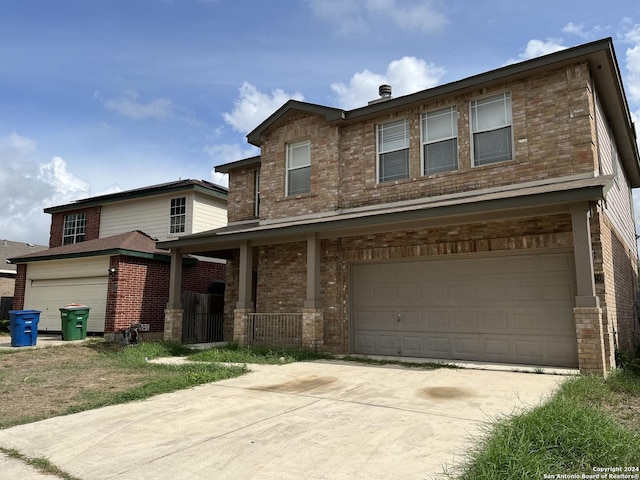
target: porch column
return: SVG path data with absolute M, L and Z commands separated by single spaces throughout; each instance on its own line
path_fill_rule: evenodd
M 238 300 L 236 305 L 236 309 L 252 310 L 254 307 L 252 300 L 252 287 L 253 277 L 252 273 L 253 265 L 253 248 L 250 246 L 248 241 L 243 241 L 240 245 L 239 278 L 239 287 Z
M 182 261 L 182 252 L 178 249 L 171 249 L 170 275 L 169 280 L 169 297 L 165 313 L 164 331 L 163 338 L 166 341 L 182 342 L 183 313 L 181 299 Z
M 582 204 L 573 205 L 571 209 L 575 264 L 577 293 L 576 298 L 576 307 L 599 307 L 599 298 L 596 296 L 593 265 L 593 253 L 592 249 L 589 218 L 590 214 L 589 204 L 585 202 Z
M 592 373 L 604 376 L 612 363 L 606 359 L 605 350 L 602 312 L 595 288 L 593 264 L 593 255 L 590 230 L 590 211 L 589 203 L 574 204 L 571 209 L 577 294 L 575 298 L 574 318 L 576 327 L 579 367 L 582 374 Z
M 307 235 L 307 267 L 306 290 L 306 298 L 304 305 L 304 309 L 317 309 L 322 308 L 322 300 L 320 294 L 320 270 L 321 248 L 321 242 L 316 236 L 314 232 Z

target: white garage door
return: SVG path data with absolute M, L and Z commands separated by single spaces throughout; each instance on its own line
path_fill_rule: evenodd
M 103 333 L 105 324 L 106 303 L 108 279 L 108 258 L 99 257 L 92 259 L 82 260 L 52 261 L 32 263 L 27 268 L 27 284 L 25 294 L 25 309 L 41 310 L 40 321 L 38 327 L 39 331 L 48 331 L 57 332 L 61 331 L 61 323 L 60 308 L 72 303 L 84 304 L 91 308 L 87 324 L 87 332 Z
M 571 367 L 577 367 L 577 344 L 573 312 L 575 291 L 572 253 L 479 257 L 354 265 L 352 269 L 352 307 L 354 314 L 354 348 L 356 353 L 421 357 Z

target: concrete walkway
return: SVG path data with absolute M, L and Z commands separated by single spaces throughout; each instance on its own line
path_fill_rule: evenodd
M 538 404 L 552 393 L 566 377 L 512 372 L 442 369 L 428 371 L 394 367 L 369 366 L 337 361 L 318 361 L 272 366 L 251 366 L 252 372 L 244 376 L 156 397 L 143 401 L 100 409 L 15 427 L 0 431 L 0 447 L 15 449 L 29 457 L 45 457 L 61 469 L 83 480 L 112 479 L 196 480 L 201 479 L 428 479 L 442 472 L 444 467 L 460 462 L 485 423 L 499 416 L 511 414 Z M 28 476 L 31 472 L 12 470 L 18 460 L 0 460 L 1 478 L 53 478 Z

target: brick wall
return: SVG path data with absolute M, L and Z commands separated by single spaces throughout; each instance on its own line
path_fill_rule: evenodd
M 341 141 L 339 128 L 326 123 L 321 116 L 296 112 L 291 112 L 288 117 L 280 122 L 278 128 L 267 136 L 261 150 L 261 194 L 260 217 L 270 219 L 338 209 L 339 147 Z M 286 144 L 310 139 L 311 155 L 310 193 L 288 197 L 286 193 Z
M 229 176 L 229 188 L 227 209 L 227 213 L 229 222 L 233 222 L 253 219 L 255 208 L 255 178 L 257 167 L 234 170 Z
M 116 332 L 127 327 L 132 323 L 150 323 L 150 332 L 162 332 L 164 327 L 164 312 L 168 301 L 169 291 L 169 263 L 143 258 L 120 256 L 115 256 L 110 258 L 110 267 L 115 269 L 116 273 L 109 278 L 105 332 Z M 207 293 L 209 284 L 215 280 L 224 280 L 225 265 L 220 263 L 198 262 L 196 264 L 183 266 L 182 289 L 202 293 Z
M 595 112 L 590 89 L 590 78 L 587 64 L 577 64 L 538 76 L 468 92 L 452 97 L 436 99 L 424 104 L 341 127 L 327 124 L 322 117 L 310 113 L 294 112 L 279 121 L 277 127 L 266 135 L 261 151 L 261 218 L 273 219 L 404 200 L 442 195 L 577 174 L 590 174 L 598 171 L 595 144 L 592 140 L 595 130 Z M 511 91 L 515 157 L 512 161 L 476 167 L 471 166 L 469 114 L 470 101 L 476 98 L 505 91 Z M 458 133 L 459 167 L 457 171 L 428 176 L 421 176 L 421 140 L 420 129 L 421 115 L 427 111 L 455 104 L 458 112 Z M 377 184 L 376 160 L 376 124 L 407 117 L 410 122 L 410 178 L 400 181 Z M 286 156 L 286 143 L 309 139 L 311 143 L 311 193 L 293 197 L 285 196 Z M 246 169 L 230 172 L 229 221 L 253 218 L 253 170 Z
M 13 304 L 13 310 L 19 310 L 24 309 L 25 294 L 27 265 L 25 264 L 18 264 L 17 267 L 17 275 L 16 275 Z
M 322 241 L 321 276 L 321 295 L 324 312 L 324 348 L 330 352 L 340 353 L 349 351 L 349 269 L 353 262 L 430 257 L 434 256 L 544 249 L 573 248 L 571 217 L 568 213 L 543 217 L 489 222 L 349 237 Z M 306 245 L 302 242 L 256 248 L 257 282 L 257 312 L 301 312 L 306 296 Z M 238 269 L 237 256 L 227 263 L 227 283 L 225 312 L 231 315 L 237 301 Z M 225 339 L 232 338 L 232 326 L 226 323 L 225 328 Z
M 84 212 L 86 215 L 86 226 L 85 241 L 99 238 L 100 232 L 100 220 L 101 210 L 99 206 L 87 208 L 64 212 L 54 213 L 52 215 L 50 230 L 49 248 L 52 248 L 62 246 L 64 226 L 64 216 L 73 213 L 80 213 Z

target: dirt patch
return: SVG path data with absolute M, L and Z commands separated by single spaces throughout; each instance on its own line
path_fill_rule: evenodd
M 148 380 L 143 372 L 137 373 L 128 372 L 103 356 L 107 345 L 80 344 L 36 349 L 0 351 L 0 428 L 14 424 L 17 419 L 24 418 L 39 419 L 63 413 L 70 407 L 88 401 L 106 391 L 111 392 L 125 391 L 133 386 L 142 385 Z
M 335 383 L 338 379 L 334 377 L 319 377 L 314 375 L 314 376 L 303 377 L 292 381 L 274 385 L 262 386 L 252 388 L 255 390 L 269 391 L 283 393 L 302 393 Z
M 471 391 L 456 387 L 438 386 L 440 387 L 429 387 L 419 390 L 419 396 L 431 399 L 440 400 L 446 400 L 460 398 L 466 398 L 473 397 L 474 393 Z

